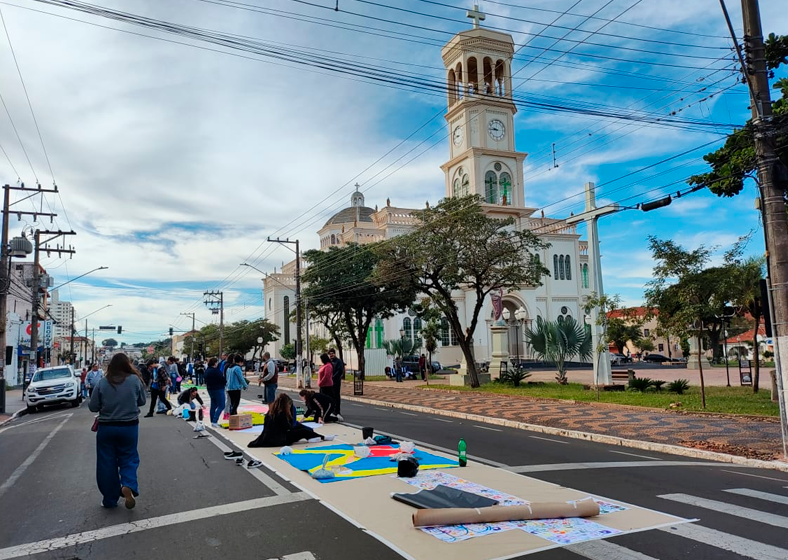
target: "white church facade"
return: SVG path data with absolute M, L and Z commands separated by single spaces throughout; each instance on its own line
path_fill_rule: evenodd
M 511 64 L 515 45 L 508 34 L 475 27 L 456 35 L 441 49 L 448 83 L 448 107 L 445 117 L 450 130 L 449 159 L 441 168 L 445 175 L 445 196 L 481 195 L 487 215 L 501 218 L 512 217 L 518 230 L 532 230 L 550 246 L 538 256 L 552 274 L 544 277 L 540 286 L 524 286 L 504 294 L 503 301 L 509 325 L 509 354 L 512 359 L 529 359 L 532 355 L 523 337 L 523 329 L 540 317 L 550 320 L 571 316 L 582 323 L 585 319 L 582 307 L 584 297 L 590 294 L 589 281 L 588 246 L 577 233 L 575 225 L 568 225 L 562 220 L 547 217 L 526 205 L 523 166 L 528 154 L 515 150 L 514 119 L 517 109 L 512 99 Z M 364 195 L 357 189 L 351 196 L 350 206 L 333 215 L 318 232 L 321 250 L 351 242 L 364 244 L 388 239 L 411 232 L 418 226 L 412 208 L 396 207 L 387 199 L 385 206 L 372 208 L 365 205 Z M 268 347 L 272 354 L 278 356 L 282 346 L 295 341 L 296 324 L 288 320 L 295 305 L 295 260 L 266 277 L 264 286 L 265 316 L 280 327 L 280 339 Z M 385 361 L 384 340 L 400 339 L 400 329 L 408 339 L 418 338 L 422 322 L 410 311 L 373 322 L 367 338 L 367 373 L 380 374 Z M 474 336 L 474 355 L 478 362 L 490 362 L 492 355 L 493 307 L 488 297 Z M 439 350 L 433 357 L 445 366 L 460 365 L 463 356 L 453 332 L 444 324 Z M 455 295 L 463 324 L 468 325 L 475 302 L 473 292 L 457 291 Z M 314 336 L 329 338 L 323 325 L 309 324 L 309 332 Z M 345 351 L 345 359 L 353 368 L 354 352 Z

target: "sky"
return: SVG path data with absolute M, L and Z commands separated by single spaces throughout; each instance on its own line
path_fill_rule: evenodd
M 298 48 L 311 62 L 306 65 L 179 36 L 57 6 L 58 1 L 4 0 L 0 7 L 24 82 L 23 89 L 5 31 L 0 32 L 0 90 L 5 108 L 0 114 L 0 175 L 6 184 L 57 185 L 60 193 L 18 202 L 18 209 L 58 212 L 54 224 L 11 217 L 11 237 L 41 226 L 73 231 L 74 259 L 46 258 L 41 262 L 59 285 L 101 266 L 110 267 L 66 284 L 59 296 L 75 304 L 77 319 L 111 303 L 90 317 L 91 325 L 123 325 L 122 342 L 153 341 L 190 328 L 192 311 L 198 327 L 217 320 L 202 302 L 204 290 L 223 290 L 227 322 L 263 316 L 262 274 L 239 264 L 245 261 L 267 272 L 293 258 L 288 248 L 266 242 L 267 236 L 299 238 L 304 249 L 319 247 L 316 232 L 331 215 L 347 206 L 357 181 L 369 206 L 423 207 L 446 194 L 441 166 L 449 157 L 445 94 L 420 84 L 441 83 L 445 77 L 439 49 L 455 33 L 471 27 L 464 11 L 472 2 L 452 0 L 338 0 L 296 0 L 93 0 L 94 5 L 254 41 L 271 51 Z M 511 32 L 518 50 L 513 65 L 515 91 L 525 102 L 516 115 L 516 148 L 529 154 L 524 167 L 526 205 L 558 219 L 583 210 L 583 184 L 594 181 L 599 205 L 615 202 L 627 207 L 686 189 L 685 178 L 706 168 L 701 156 L 724 143 L 724 134 L 748 119 L 746 87 L 737 82 L 727 29 L 717 0 L 488 0 L 479 4 L 488 17 L 481 25 Z M 754 205 L 755 189 L 751 184 L 740 196 L 728 200 L 700 191 L 649 213 L 634 209 L 604 217 L 599 222 L 605 290 L 631 305 L 640 304 L 653 266 L 646 237 L 671 238 L 691 250 L 701 244 L 718 247 L 717 257 L 741 236 L 754 232 L 748 253 L 763 253 L 762 228 Z M 788 15 L 781 0 L 760 1 L 765 32 L 788 33 Z M 609 117 L 613 115 L 703 121 L 690 129 Z M 347 71 L 359 63 L 392 77 L 386 85 Z M 734 28 L 740 32 L 739 2 L 728 2 Z M 338 66 L 318 57 L 342 60 Z

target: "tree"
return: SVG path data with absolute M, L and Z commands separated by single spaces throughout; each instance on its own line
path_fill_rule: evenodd
M 433 362 L 433 354 L 437 349 L 437 343 L 441 335 L 441 326 L 439 320 L 431 319 L 424 324 L 421 333 L 424 342 L 424 346 L 428 353 L 427 374 L 427 385 L 429 385 L 429 375 L 434 373 L 432 364 Z
M 280 349 L 280 354 L 283 359 L 287 361 L 293 360 L 296 356 L 295 350 L 295 346 L 292 342 L 284 345 Z
M 330 339 L 318 337 L 310 334 L 309 339 L 309 344 L 310 356 L 308 356 L 310 363 L 314 361 L 313 357 L 315 353 L 321 354 L 322 353 L 327 352 L 329 345 L 332 341 Z
M 383 342 L 384 347 L 389 355 L 402 358 L 413 354 L 414 350 L 417 350 L 421 345 L 421 340 L 418 338 L 411 340 L 407 338 L 397 339 L 388 340 Z
M 735 305 L 752 316 L 754 332 L 752 341 L 755 352 L 755 362 L 752 382 L 753 392 L 759 392 L 760 361 L 758 335 L 762 314 L 762 309 L 765 302 L 761 302 L 760 281 L 763 276 L 763 270 L 766 258 L 762 257 L 750 257 L 742 261 L 737 259 L 730 263 L 728 267 L 734 279 L 734 284 L 739 289 L 733 301 Z
M 577 322 L 573 317 L 569 316 L 559 321 L 547 321 L 538 315 L 535 327 L 526 327 L 524 331 L 524 337 L 530 344 L 535 354 L 538 358 L 551 363 L 557 367 L 558 373 L 556 377 L 558 383 L 564 385 L 568 383 L 567 373 L 565 362 L 576 356 L 584 360 L 591 359 L 593 351 L 590 325 L 583 325 Z
M 378 276 L 375 282 L 370 281 L 381 260 L 375 244 L 361 245 L 351 243 L 343 247 L 331 246 L 328 251 L 312 250 L 304 253 L 304 258 L 309 264 L 302 277 L 306 287 L 302 293 L 309 301 L 309 306 L 324 316 L 330 313 L 338 313 L 350 337 L 352 345 L 357 354 L 360 375 L 364 376 L 365 364 L 364 350 L 369 326 L 375 318 L 386 318 L 409 307 L 415 299 L 416 291 L 411 285 L 401 280 L 402 273 L 388 277 Z
M 642 337 L 644 338 L 639 339 L 636 345 L 641 351 L 648 352 L 653 352 L 655 349 L 654 341 L 650 338 L 646 337 Z
M 756 157 L 754 139 L 754 129 L 751 119 L 740 129 L 734 131 L 727 139 L 725 145 L 713 152 L 704 156 L 704 160 L 711 166 L 711 171 L 693 176 L 687 181 L 690 185 L 708 188 L 718 196 L 730 197 L 739 194 L 743 189 L 746 178 L 756 179 Z M 782 78 L 774 83 L 772 88 L 780 91 L 782 97 L 773 103 L 773 115 L 772 124 L 777 134 L 775 139 L 776 153 L 784 169 L 788 162 L 788 78 Z M 788 35 L 778 36 L 771 33 L 765 42 L 767 68 L 772 71 L 787 63 L 788 57 Z M 783 174 L 782 182 L 786 197 L 788 197 L 788 181 Z
M 225 333 L 224 346 L 228 351 L 245 355 L 251 351 L 253 352 L 252 359 L 256 358 L 258 352 L 261 354 L 266 345 L 271 342 L 278 340 L 279 330 L 278 326 L 265 319 L 258 319 L 253 321 L 243 320 L 225 326 Z M 262 342 L 257 341 L 262 337 Z
M 101 344 L 103 345 L 101 346 L 106 346 L 114 349 L 119 343 L 113 338 L 108 338 L 110 339 L 103 340 Z
M 634 345 L 642 350 L 641 342 L 643 337 L 642 332 L 643 321 L 636 319 L 628 320 L 621 317 L 609 317 L 607 320 L 607 340 L 615 345 L 619 353 L 624 353 L 628 341 L 631 341 Z
M 376 274 L 377 282 L 399 276 L 418 292 L 426 294 L 446 319 L 459 342 L 468 370 L 471 387 L 479 387 L 479 379 L 472 346 L 476 327 L 487 296 L 492 292 L 540 285 L 542 276 L 550 272 L 540 264 L 534 253 L 546 246 L 531 231 L 515 231 L 513 218 L 494 218 L 487 215 L 481 205 L 481 196 L 444 198 L 438 205 L 413 213 L 420 223 L 417 230 L 382 244 L 378 248 L 382 260 Z M 471 293 L 466 296 L 472 303 L 463 321 L 454 296 L 457 289 Z

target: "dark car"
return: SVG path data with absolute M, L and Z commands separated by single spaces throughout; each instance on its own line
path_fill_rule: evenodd
M 403 360 L 403 365 L 408 368 L 409 371 L 417 373 L 419 372 L 419 356 L 406 356 Z M 433 359 L 432 364 L 433 372 L 439 372 L 442 368 L 441 363 Z
M 663 355 L 651 353 L 644 357 L 643 357 L 642 361 L 647 362 L 651 362 L 658 363 L 669 362 L 673 360 Z

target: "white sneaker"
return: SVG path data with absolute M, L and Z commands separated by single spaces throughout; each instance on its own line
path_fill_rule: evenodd
M 307 439 L 307 442 L 310 443 L 317 443 L 323 441 L 320 437 L 313 437 L 315 438 L 311 438 Z
M 336 435 L 328 435 L 324 436 L 325 441 L 333 441 L 336 437 Z
M 343 416 L 337 413 L 336 418 L 339 422 L 343 422 L 344 420 Z
M 220 427 L 218 423 L 211 423 L 211 426 L 214 428 L 218 428 Z

